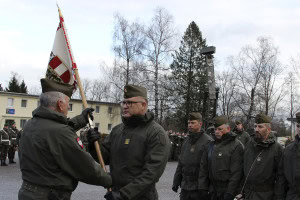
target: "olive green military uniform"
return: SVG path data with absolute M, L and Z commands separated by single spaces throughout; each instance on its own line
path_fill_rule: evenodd
M 17 130 L 19 129 L 13 128 L 10 129 L 10 134 L 11 144 L 8 151 L 8 156 L 9 162 L 10 164 L 12 163 L 16 163 L 14 162 L 16 147 L 17 149 L 17 136 L 19 131 Z
M 79 181 L 89 184 L 100 185 L 107 187 L 112 185 L 111 177 L 105 173 L 102 169 L 85 150 L 78 136 L 76 135 L 75 130 L 85 125 L 83 117 L 79 116 L 70 121 L 62 114 L 53 111 L 41 106 L 33 111 L 33 118 L 28 121 L 23 131 L 20 143 L 20 150 L 19 154 L 20 160 L 20 166 L 24 183 L 19 192 L 19 199 L 23 200 L 32 199 L 46 199 L 51 190 L 59 195 L 65 195 L 65 199 L 69 199 L 72 191 L 77 187 Z
M 221 137 L 221 139 L 215 138 L 215 141 L 210 143 L 205 146 L 201 162 L 199 176 L 198 185 L 198 189 L 201 190 L 208 191 L 210 194 L 210 200 L 223 200 L 226 193 L 230 194 L 234 196 L 238 193 L 238 189 L 240 185 L 242 177 L 243 155 L 243 146 L 240 141 L 236 139 L 236 134 L 229 132 Z
M 238 136 L 236 138 L 241 141 L 244 146 L 245 146 L 248 141 L 249 143 L 250 137 L 250 136 L 246 131 L 242 130 L 242 131 L 234 129 L 236 130 L 232 131 Z
M 173 182 L 173 187 L 178 188 L 179 185 L 181 188 L 181 193 L 180 198 L 181 200 L 190 199 L 199 199 L 198 186 L 198 179 L 200 164 L 201 159 L 204 145 L 208 144 L 208 142 L 212 141 L 212 138 L 206 134 L 202 129 L 199 133 L 189 133 L 188 138 L 184 141 L 179 158 L 178 163 L 174 177 Z
M 114 185 L 112 190 L 119 190 L 122 195 L 129 200 L 158 200 L 158 195 L 155 186 L 164 171 L 165 167 L 167 163 L 170 149 L 170 141 L 165 131 L 159 124 L 154 121 L 154 114 L 149 112 L 142 116 L 134 116 L 126 120 L 123 118 L 123 123 L 114 127 L 109 135 L 105 139 L 101 146 L 101 148 L 105 162 L 110 165 L 110 170 Z
M 10 133 L 9 129 L 5 128 L 2 128 L 4 129 L 0 131 L 0 137 L 1 149 L 1 153 L 0 157 L 1 161 L 1 166 L 6 166 L 6 160 L 8 152 L 8 150 L 11 144 L 10 137 Z

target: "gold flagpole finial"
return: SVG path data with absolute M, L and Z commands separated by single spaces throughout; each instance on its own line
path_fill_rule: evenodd
M 58 10 L 60 18 L 61 17 L 63 17 L 60 9 L 57 2 L 56 3 Z

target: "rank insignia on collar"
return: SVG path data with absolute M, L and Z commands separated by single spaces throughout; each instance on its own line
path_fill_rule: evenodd
M 257 160 L 259 163 L 261 161 L 261 157 L 258 157 Z
M 77 142 L 81 148 L 84 148 L 83 144 L 79 137 L 78 136 L 76 140 Z
M 129 144 L 130 143 L 130 139 L 125 139 L 125 143 L 123 144 Z
M 219 151 L 218 156 L 222 156 L 222 152 L 220 152 Z

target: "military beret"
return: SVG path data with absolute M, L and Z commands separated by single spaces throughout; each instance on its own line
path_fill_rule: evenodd
M 229 122 L 229 120 L 227 116 L 225 115 L 221 115 L 223 116 L 218 116 L 214 118 L 213 122 L 215 127 L 218 127 L 224 124 L 228 124 Z
M 146 88 L 140 86 L 134 85 L 126 85 L 124 88 L 124 97 L 125 99 L 139 96 L 144 97 L 146 100 L 147 98 L 147 92 Z
M 300 123 L 300 112 L 296 113 L 296 119 L 297 123 Z
M 241 124 L 243 123 L 239 120 L 236 120 L 235 123 L 237 125 Z
M 191 112 L 189 115 L 189 120 L 202 120 L 202 115 L 198 112 Z
M 69 84 L 62 83 L 52 80 L 45 78 L 43 79 L 41 79 L 42 93 L 50 92 L 53 91 L 60 92 L 71 98 L 72 95 L 75 88 L 73 85 L 69 85 Z
M 259 124 L 262 123 L 271 123 L 271 118 L 263 113 L 259 113 L 261 114 L 257 114 L 255 119 L 255 123 Z

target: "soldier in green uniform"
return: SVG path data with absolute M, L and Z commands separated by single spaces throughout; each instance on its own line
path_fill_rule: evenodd
M 250 136 L 249 135 L 244 129 L 242 122 L 239 120 L 238 119 L 235 123 L 235 127 L 232 132 L 235 132 L 233 133 L 237 134 L 237 139 L 238 139 L 244 144 L 242 145 L 246 145 L 246 143 L 250 140 Z
M 10 140 L 10 132 L 8 127 L 9 127 L 8 123 L 6 123 L 5 122 L 4 127 L 0 132 L 0 137 L 1 149 L 1 153 L 0 157 L 1 161 L 1 166 L 7 166 L 6 161 L 8 150 L 10 146 L 11 141 Z
M 243 172 L 242 170 L 243 162 L 243 146 L 241 142 L 236 138 L 236 134 L 231 132 L 230 129 L 229 121 L 227 116 L 219 116 L 214 119 L 215 132 L 214 137 L 215 141 L 209 143 L 205 146 L 201 161 L 200 168 L 198 184 L 198 188 L 200 192 L 201 196 L 200 200 L 233 200 L 235 195 L 238 193 L 238 189 L 240 186 L 241 181 Z
M 16 162 L 14 161 L 16 148 L 17 148 L 17 136 L 19 131 L 18 130 L 16 127 L 16 123 L 14 121 L 11 125 L 10 134 L 11 144 L 9 148 L 8 153 L 9 164 L 15 164 Z
M 278 192 L 280 187 L 280 182 L 278 178 L 279 165 L 283 152 L 283 148 L 280 144 L 276 142 L 273 134 L 271 134 L 271 118 L 263 113 L 259 113 L 261 114 L 256 115 L 255 122 L 255 134 L 251 140 L 247 143 L 245 147 L 244 158 L 244 175 L 245 179 L 243 184 L 244 200 L 271 200 L 280 199 Z
M 122 109 L 122 118 L 123 122 L 112 129 L 111 133 L 107 136 L 101 146 L 101 149 L 105 163 L 110 165 L 110 172 L 112 176 L 113 182 L 112 192 L 108 192 L 105 196 L 106 199 L 113 200 L 158 200 L 158 194 L 155 186 L 164 171 L 168 160 L 170 148 L 170 141 L 163 127 L 154 121 L 154 114 L 151 112 L 147 112 L 148 107 L 147 92 L 144 87 L 133 85 L 126 85 L 124 89 L 124 99 L 121 103 Z M 92 143 L 96 140 L 99 140 L 99 134 L 90 130 L 88 133 L 89 146 L 93 147 Z
M 279 189 L 278 199 L 293 200 L 299 200 L 300 198 L 300 178 L 299 180 L 300 174 L 300 112 L 296 113 L 297 126 L 296 130 L 295 141 L 294 141 L 287 146 L 284 150 L 284 151 L 279 169 L 279 182 L 278 186 L 280 186 L 280 187 L 276 189 Z
M 113 184 L 111 178 L 92 157 L 84 148 L 81 141 L 75 132 L 86 125 L 88 122 L 88 116 L 94 109 L 87 109 L 83 110 L 82 114 L 70 120 L 67 119 L 69 101 L 74 87 L 70 85 L 61 83 L 46 79 L 41 79 L 42 89 L 43 93 L 40 96 L 40 106 L 33 111 L 33 118 L 28 121 L 25 126 L 20 141 L 20 149 L 19 154 L 23 183 L 19 191 L 19 200 L 70 200 L 72 191 L 76 189 L 79 181 L 89 184 L 98 185 L 109 187 Z
M 209 136 L 201 129 L 202 125 L 202 117 L 200 113 L 196 112 L 189 113 L 188 127 L 189 133 L 187 139 L 184 141 L 179 158 L 178 163 L 174 177 L 173 182 L 172 190 L 176 193 L 179 187 L 181 188 L 180 200 L 197 200 L 200 198 L 200 194 L 198 190 L 198 179 L 200 163 L 203 151 L 203 147 L 209 142 L 213 139 Z

